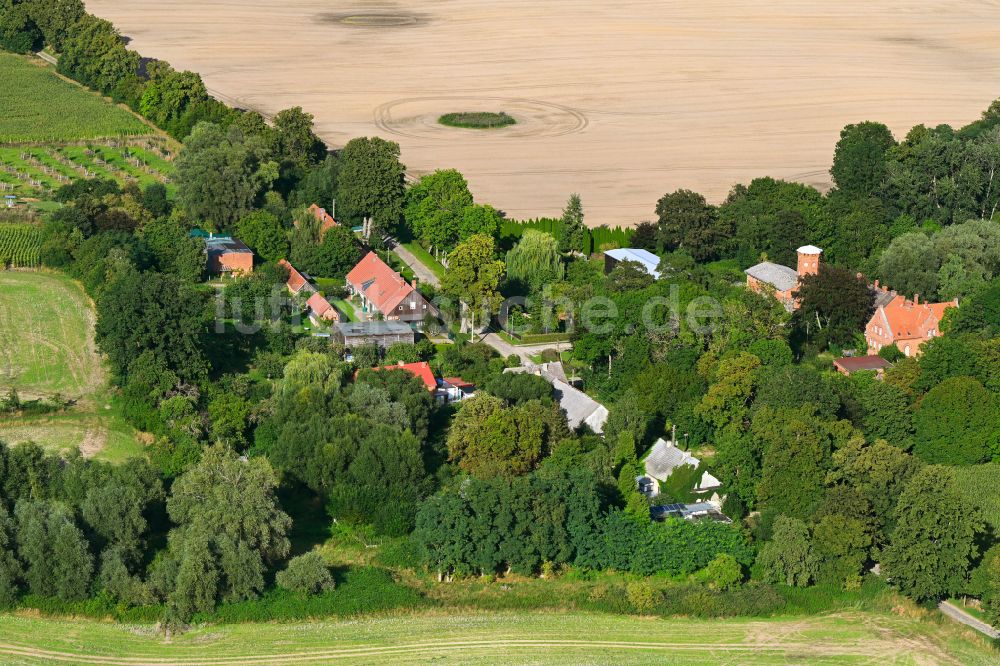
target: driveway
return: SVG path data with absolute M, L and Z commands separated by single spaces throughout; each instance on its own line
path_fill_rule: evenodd
M 440 279 L 414 255 L 395 239 L 390 239 L 391 247 L 392 251 L 406 264 L 410 267 L 416 277 L 422 282 L 430 284 L 436 288 L 440 288 Z
M 993 639 L 1000 639 L 1000 631 L 991 626 L 968 613 L 961 608 L 943 600 L 939 605 L 939 610 L 943 613 L 951 618 L 976 630 L 988 636 Z

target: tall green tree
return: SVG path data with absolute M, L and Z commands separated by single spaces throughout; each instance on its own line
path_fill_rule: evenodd
M 273 120 L 273 128 L 277 136 L 279 153 L 282 160 L 297 169 L 300 174 L 323 159 L 327 148 L 314 132 L 313 127 L 314 118 L 312 114 L 307 113 L 300 107 L 294 107 L 277 112 Z
M 228 131 L 217 125 L 204 123 L 196 127 L 186 139 L 175 163 L 178 202 L 192 219 L 209 221 L 221 228 L 226 228 L 240 220 L 252 210 L 254 201 L 262 188 L 277 177 L 276 164 L 263 170 L 259 154 L 244 143 L 242 134 L 234 128 Z
M 987 460 L 993 455 L 1000 455 L 1000 412 L 997 405 L 997 398 L 976 379 L 969 377 L 954 377 L 945 380 L 931 390 L 920 402 L 914 417 L 915 435 L 914 453 L 927 462 L 937 464 L 964 465 L 980 463 Z
M 871 315 L 874 298 L 865 281 L 849 271 L 822 262 L 817 274 L 803 276 L 794 295 L 800 299 L 800 306 L 794 317 L 797 327 L 812 341 L 821 347 L 849 344 L 859 331 L 863 330 Z
M 932 600 L 958 593 L 963 587 L 967 578 L 969 566 L 979 553 L 976 540 L 983 527 L 983 522 L 976 509 L 969 505 L 957 488 L 952 473 L 944 467 L 929 466 L 916 473 L 907 483 L 900 496 L 895 512 L 896 527 L 881 562 L 883 576 L 902 592 L 918 600 Z
M 239 220 L 236 226 L 236 233 L 238 238 L 245 243 L 266 261 L 274 262 L 286 257 L 289 249 L 288 232 L 276 215 L 263 210 L 253 212 Z
M 842 130 L 834 152 L 833 164 L 830 171 L 837 188 L 853 198 L 866 198 L 879 195 L 885 186 L 888 175 L 888 164 L 887 151 L 897 144 L 891 132 L 884 124 L 872 122 L 862 122 L 848 125 Z
M 560 242 L 561 250 L 568 252 L 587 252 L 584 243 L 587 234 L 587 230 L 584 221 L 584 213 L 580 196 L 574 193 L 569 198 L 562 214 L 563 233 Z
M 447 296 L 467 305 L 473 327 L 475 327 L 477 316 L 481 313 L 487 316 L 495 312 L 499 306 L 501 298 L 499 287 L 505 271 L 505 262 L 495 259 L 495 242 L 493 238 L 485 235 L 474 235 L 456 247 L 449 259 L 449 266 L 442 283 L 442 290 Z
M 21 565 L 16 556 L 16 544 L 15 540 L 16 528 L 16 523 L 4 504 L 0 501 L 0 607 L 6 608 L 13 604 L 21 588 L 21 581 L 23 573 Z
M 207 362 L 202 348 L 207 322 L 205 297 L 188 284 L 182 283 L 173 276 L 156 273 L 138 273 L 133 270 L 123 273 L 109 284 L 98 301 L 96 331 L 96 342 L 108 357 L 116 377 L 124 378 L 132 365 L 145 351 L 164 362 L 165 368 L 185 380 L 193 380 L 204 376 L 207 369 Z
M 430 247 L 446 254 L 451 251 L 460 240 L 460 228 L 466 208 L 472 205 L 473 198 L 465 178 L 457 170 L 450 169 L 436 171 L 423 177 L 406 192 L 405 221 L 412 234 Z
M 289 549 L 287 534 L 292 521 L 281 509 L 275 493 L 278 480 L 268 461 L 262 458 L 242 458 L 224 445 L 215 445 L 205 451 L 199 463 L 180 476 L 173 484 L 167 506 L 169 517 L 177 526 L 170 532 L 170 556 L 179 568 L 175 587 L 170 596 L 171 604 L 182 617 L 190 617 L 191 612 L 210 608 L 217 600 L 235 601 L 253 598 L 263 591 L 266 568 L 287 556 Z
M 780 515 L 774 522 L 772 539 L 761 549 L 755 564 L 762 578 L 766 581 L 801 587 L 808 585 L 816 576 L 818 565 L 817 557 L 813 550 L 808 527 L 800 520 Z
M 400 151 L 398 144 L 377 137 L 352 139 L 345 145 L 339 156 L 341 164 L 338 176 L 339 197 L 348 210 L 359 216 L 372 218 L 373 226 L 372 240 L 377 241 L 385 233 L 393 233 L 402 215 L 404 203 L 404 182 L 405 166 L 399 161 Z
M 665 195 L 659 199 L 655 208 L 659 220 L 658 235 L 659 244 L 665 249 L 670 250 L 684 249 L 697 261 L 705 261 L 714 257 L 717 253 L 724 234 L 718 224 L 715 207 L 708 204 L 703 196 L 695 192 L 682 189 Z
M 832 445 L 828 436 L 818 424 L 819 419 L 807 410 L 773 410 L 765 407 L 754 416 L 752 435 L 764 443 L 761 478 L 758 490 L 759 507 L 772 513 L 803 519 L 809 518 L 824 495 L 826 473 L 829 468 Z
M 564 275 L 564 266 L 560 255 L 558 242 L 552 235 L 539 231 L 530 229 L 525 231 L 520 240 L 507 254 L 506 265 L 508 279 L 526 287 L 528 292 L 533 293 L 540 291 L 544 286 L 561 280 Z

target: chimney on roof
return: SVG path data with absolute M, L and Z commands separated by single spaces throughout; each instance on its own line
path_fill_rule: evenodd
M 874 286 L 876 290 L 878 290 L 880 286 L 880 282 L 877 278 L 874 282 Z
M 397 365 L 401 367 L 405 365 L 404 361 L 403 360 L 399 360 L 398 362 L 397 360 Z
M 913 304 L 915 305 L 919 305 L 919 294 L 917 293 L 918 294 L 914 294 Z
M 411 281 L 411 285 L 414 290 L 418 289 L 417 288 L 418 280 L 414 277 Z

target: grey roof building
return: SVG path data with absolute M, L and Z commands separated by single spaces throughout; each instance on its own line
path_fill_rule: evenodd
M 784 292 L 793 290 L 797 285 L 799 276 L 796 270 L 786 266 L 769 262 L 762 262 L 744 271 L 746 274 L 760 281 L 771 285 L 778 291 Z
M 349 348 L 361 345 L 373 343 L 385 348 L 395 343 L 400 342 L 415 344 L 415 333 L 411 325 L 398 321 L 370 321 L 366 322 L 338 323 L 335 328 L 337 340 Z
M 617 264 L 623 261 L 630 261 L 640 264 L 646 271 L 650 275 L 655 279 L 659 279 L 661 275 L 659 269 L 660 257 L 644 249 L 636 248 L 621 248 L 609 250 L 605 253 L 605 272 L 611 272 Z
M 570 428 L 575 429 L 584 424 L 588 426 L 594 433 L 602 434 L 604 425 L 609 415 L 608 409 L 585 393 L 569 384 L 561 362 L 552 362 L 534 366 L 508 368 L 503 371 L 508 374 L 517 373 L 530 373 L 544 378 L 553 385 L 554 396 L 566 414 Z

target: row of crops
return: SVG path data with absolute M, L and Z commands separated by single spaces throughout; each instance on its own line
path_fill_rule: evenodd
M 100 96 L 58 76 L 48 67 L 17 55 L 0 52 L 0 117 L 0 142 L 53 142 L 151 135 L 155 133 L 153 129 L 129 111 L 109 102 Z
M 142 186 L 157 182 L 169 184 L 169 174 L 172 170 L 171 155 L 161 146 L 153 142 L 146 142 L 140 145 L 121 145 L 117 142 L 113 144 L 73 145 L 30 147 L 0 147 L 0 194 L 12 194 L 22 197 L 35 197 L 44 198 L 63 185 L 77 179 L 90 178 L 114 179 L 121 184 L 136 183 Z
M 37 267 L 40 262 L 40 236 L 38 227 L 30 224 L 22 224 L 0 223 L 0 268 L 28 268 Z

